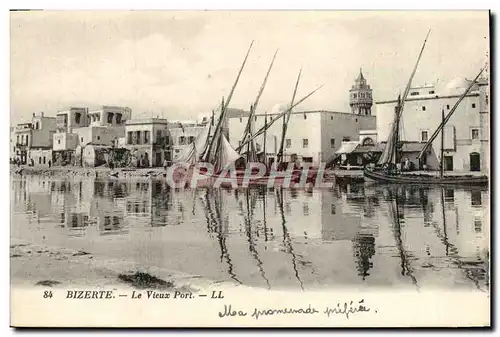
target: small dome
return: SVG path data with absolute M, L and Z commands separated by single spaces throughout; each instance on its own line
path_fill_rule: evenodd
M 277 114 L 281 113 L 285 111 L 290 107 L 290 103 L 278 103 L 280 104 L 275 104 L 272 108 L 270 112 L 272 114 Z
M 457 77 L 452 80 L 445 85 L 443 87 L 441 90 L 441 94 L 450 95 L 462 94 L 467 88 L 470 85 L 471 81 L 463 77 Z

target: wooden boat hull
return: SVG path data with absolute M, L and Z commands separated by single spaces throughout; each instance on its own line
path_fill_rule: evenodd
M 442 178 L 441 177 L 417 175 L 406 175 L 402 174 L 398 175 L 391 175 L 380 171 L 372 170 L 365 170 L 363 172 L 365 181 L 370 182 L 384 183 L 401 184 L 419 184 L 454 185 L 488 185 L 488 176 L 446 176 Z
M 213 174 L 209 175 L 205 172 L 199 172 L 198 174 L 204 177 L 196 181 L 196 186 L 191 186 L 191 187 L 202 188 L 211 187 L 217 185 L 224 188 L 238 188 L 252 186 L 262 186 L 277 187 L 282 186 L 286 188 L 294 188 L 313 187 L 316 182 L 318 171 L 316 170 L 309 170 L 308 175 L 304 182 L 300 182 L 303 171 L 299 169 L 287 174 L 271 177 L 267 174 L 262 177 L 250 179 L 249 181 L 245 181 L 245 170 L 237 170 L 236 175 L 232 177 L 228 174 L 221 180 L 221 176 L 218 174 Z M 181 175 L 176 178 L 174 174 L 174 182 L 179 183 L 181 180 L 185 182 L 185 187 L 190 187 L 192 180 L 195 168 L 191 167 Z M 324 172 L 322 182 L 334 182 L 335 178 L 333 174 L 329 174 L 328 172 Z

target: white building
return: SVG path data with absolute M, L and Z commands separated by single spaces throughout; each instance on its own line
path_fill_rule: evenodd
M 316 166 L 330 158 L 344 141 L 358 140 L 361 130 L 374 129 L 376 125 L 375 116 L 319 110 L 317 111 L 296 111 L 291 114 L 284 143 L 284 153 L 286 161 L 293 154 L 303 161 L 312 163 Z M 269 158 L 274 158 L 279 151 L 283 124 L 281 119 L 269 127 L 266 133 L 266 152 Z M 235 117 L 229 119 L 230 141 L 231 145 L 236 148 L 240 145 L 248 119 L 248 117 Z M 286 109 L 286 105 L 277 105 L 267 116 L 268 124 L 282 111 Z M 254 119 L 255 131 L 264 126 L 265 114 L 255 114 Z M 264 135 L 256 139 L 257 149 L 263 151 L 264 143 Z
M 145 165 L 148 167 L 156 167 L 161 166 L 164 160 L 170 161 L 170 152 L 168 151 L 169 139 L 169 134 L 167 129 L 168 123 L 167 119 L 155 118 L 146 118 L 144 119 L 132 119 L 127 121 L 125 126 L 126 136 L 126 141 L 125 148 L 129 149 L 137 159 L 143 158 L 147 164 Z
M 89 121 L 88 125 L 93 126 L 105 126 L 109 127 L 124 126 L 126 121 L 131 118 L 131 109 L 127 107 L 111 106 L 101 106 L 97 108 L 93 108 L 88 110 L 88 117 Z
M 488 80 L 480 79 L 457 108 L 444 129 L 444 170 L 460 172 L 477 171 L 489 172 L 489 108 L 488 97 L 489 89 Z M 426 142 L 436 130 L 442 120 L 442 109 L 445 114 L 449 113 L 470 82 L 465 79 L 457 79 L 444 86 L 425 86 L 412 88 L 406 101 L 402 117 L 401 140 Z M 394 117 L 395 100 L 376 102 L 377 128 L 379 142 L 387 140 Z M 441 134 L 433 141 L 433 150 L 439 157 L 441 149 Z M 439 167 L 430 167 L 438 170 Z
M 170 148 L 172 153 L 171 157 L 173 161 L 178 157 L 182 150 L 192 143 L 205 127 L 206 124 L 201 124 L 194 122 L 184 122 L 180 123 L 170 123 L 168 126 L 168 130 L 170 138 Z
M 38 114 L 34 113 L 31 122 L 18 124 L 14 129 L 16 142 L 15 151 L 16 158 L 18 158 L 22 164 L 26 164 L 30 163 L 30 151 L 34 149 L 38 150 L 43 149 L 48 150 L 52 149 L 53 134 L 56 132 L 57 125 L 56 124 L 56 118 L 52 117 L 46 117 L 43 112 Z

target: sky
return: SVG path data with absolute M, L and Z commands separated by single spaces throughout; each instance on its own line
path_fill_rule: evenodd
M 166 11 L 38 11 L 36 12 L 10 12 L 10 72 L 11 124 L 28 121 L 35 111 L 55 116 L 57 111 L 72 106 L 118 105 L 131 107 L 133 118 L 160 116 L 173 120 L 195 119 L 217 107 L 223 96 L 227 97 L 250 43 L 255 41 L 230 105 L 234 108 L 248 109 L 255 99 L 273 55 L 278 48 L 278 54 L 257 109 L 261 113 L 290 101 L 298 72 L 303 69 L 297 97 L 304 96 L 320 85 L 324 86 L 301 105 L 300 109 L 319 109 L 348 112 L 349 90 L 362 67 L 365 77 L 372 88 L 375 101 L 393 99 L 404 90 L 427 31 L 431 32 L 413 84 L 445 83 L 457 77 L 473 78 L 485 63 L 489 47 L 489 13 L 485 11 L 378 12 L 374 11 Z

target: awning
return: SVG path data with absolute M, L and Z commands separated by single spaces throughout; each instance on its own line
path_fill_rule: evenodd
M 355 141 L 352 141 L 348 142 L 342 142 L 341 147 L 334 153 L 337 154 L 348 154 L 353 152 L 359 144 L 359 142 Z

